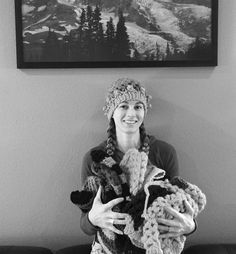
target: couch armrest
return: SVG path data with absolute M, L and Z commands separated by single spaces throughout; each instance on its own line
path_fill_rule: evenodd
M 54 254 L 48 249 L 43 247 L 27 246 L 0 246 L 0 254 Z
M 181 253 L 183 254 L 235 254 L 236 252 L 236 244 L 203 244 L 199 245 L 194 245 L 187 248 Z
M 85 244 L 81 245 L 78 245 L 64 248 L 57 251 L 56 252 L 55 254 L 73 254 L 77 253 L 86 254 L 90 254 L 91 250 L 91 244 Z

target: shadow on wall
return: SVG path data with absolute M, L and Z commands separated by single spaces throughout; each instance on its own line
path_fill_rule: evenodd
M 236 150 L 236 137 L 227 132 L 227 128 L 220 128 L 219 124 L 210 121 L 201 115 L 181 107 L 172 104 L 163 100 L 158 99 L 153 108 L 157 109 L 156 112 L 151 112 L 149 118 L 153 121 L 147 121 L 147 125 L 148 132 L 163 140 L 172 144 L 176 148 L 179 160 L 180 170 L 180 175 L 187 180 L 199 186 L 205 193 L 207 197 L 208 203 L 204 212 L 198 217 L 199 227 L 197 232 L 189 239 L 194 242 L 233 242 L 236 234 L 236 222 L 235 218 L 236 210 L 236 202 L 235 198 L 236 192 L 235 186 L 236 172 L 235 168 L 236 162 L 235 158 Z M 151 118 L 155 115 L 155 121 Z

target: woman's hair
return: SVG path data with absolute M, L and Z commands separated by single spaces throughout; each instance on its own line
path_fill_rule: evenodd
M 115 123 L 113 118 L 111 118 L 107 130 L 108 137 L 106 143 L 106 151 L 109 156 L 113 156 L 116 148 L 117 143 L 116 136 L 116 128 Z M 144 123 L 142 123 L 139 129 L 140 129 L 141 147 L 141 149 L 140 150 L 144 152 L 148 155 L 149 151 L 149 138 L 146 132 L 144 125 Z

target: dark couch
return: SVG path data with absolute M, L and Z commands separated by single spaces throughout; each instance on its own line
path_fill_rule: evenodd
M 0 246 L 0 254 L 53 254 L 53 252 L 49 249 L 43 247 L 29 246 Z
M 236 244 L 203 244 L 201 245 L 197 245 L 191 246 L 185 249 L 182 253 L 183 254 L 236 254 Z M 54 254 L 52 253 L 54 252 L 49 249 L 41 247 L 27 246 L 0 246 L 0 254 Z M 89 254 L 91 250 L 91 245 L 89 244 L 85 244 L 83 245 L 78 245 L 64 248 L 56 251 L 55 254 Z
M 188 247 L 183 253 L 184 254 L 235 254 L 236 252 L 236 244 L 204 244 L 200 245 L 196 245 Z
M 195 245 L 187 248 L 181 253 L 184 254 L 236 254 L 236 244 L 205 244 L 203 245 Z M 74 246 L 65 248 L 57 251 L 56 254 L 89 254 L 91 250 L 91 246 L 89 245 L 77 245 L 79 246 Z

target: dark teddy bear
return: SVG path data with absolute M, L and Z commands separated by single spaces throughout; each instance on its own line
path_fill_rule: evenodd
M 73 191 L 70 198 L 72 202 L 80 207 L 83 212 L 87 212 L 91 209 L 93 201 L 99 186 L 99 185 L 103 186 L 101 199 L 103 203 L 106 203 L 113 199 L 120 197 L 124 197 L 126 200 L 126 197 L 130 196 L 129 187 L 126 178 L 121 169 L 118 163 L 115 162 L 105 151 L 101 150 L 95 150 L 91 152 L 91 156 L 93 161 L 92 166 L 92 171 L 96 176 L 89 176 L 86 181 L 81 191 Z
M 84 213 L 89 212 L 92 207 L 93 201 L 96 195 L 98 189 L 100 184 L 102 186 L 102 190 L 101 199 L 104 204 L 116 198 L 120 197 L 124 197 L 125 200 L 121 203 L 112 208 L 113 210 L 120 213 L 127 202 L 126 198 L 130 196 L 129 187 L 127 183 L 126 177 L 122 171 L 118 163 L 115 162 L 105 151 L 101 150 L 95 150 L 91 152 L 91 156 L 93 161 L 92 166 L 92 170 L 95 176 L 89 176 L 86 181 L 81 191 L 78 190 L 71 192 L 70 198 L 73 203 L 79 206 L 79 207 Z M 119 253 L 124 250 L 124 244 L 128 238 L 126 235 L 116 235 L 115 243 L 114 249 L 117 248 Z M 123 230 L 125 226 L 121 225 L 116 225 L 117 229 Z

